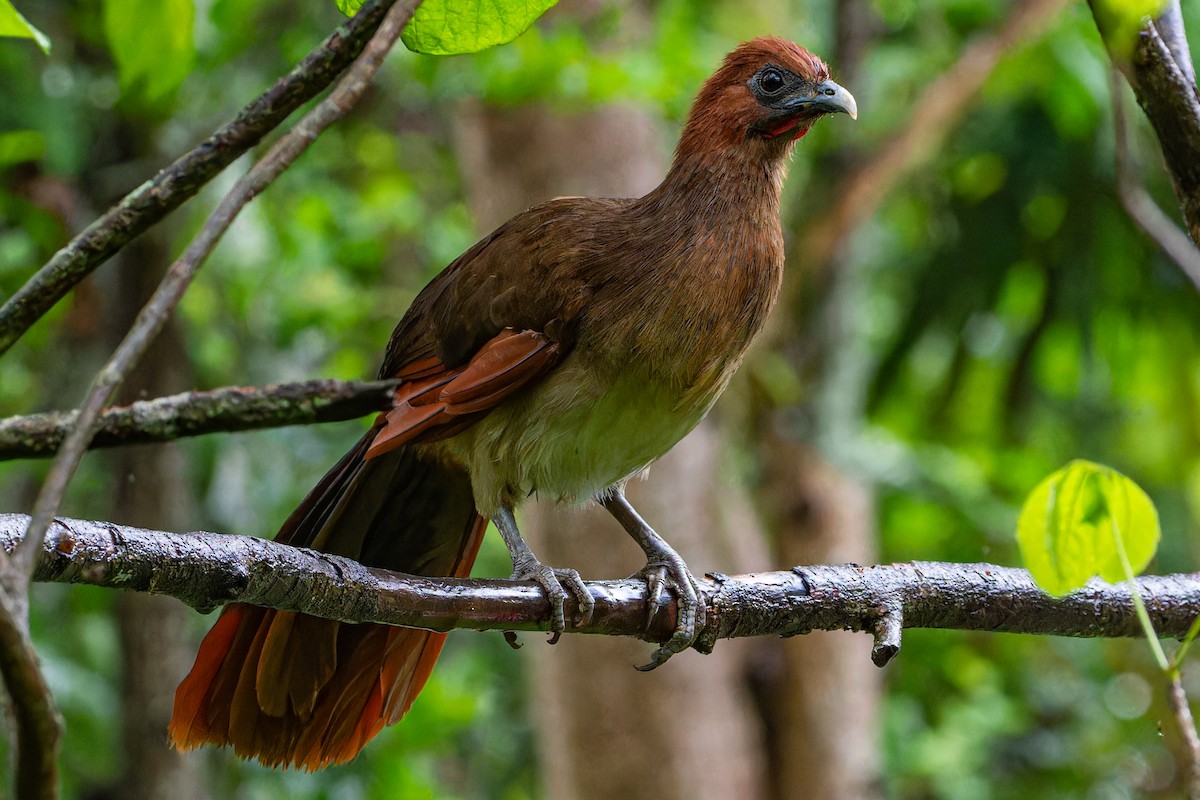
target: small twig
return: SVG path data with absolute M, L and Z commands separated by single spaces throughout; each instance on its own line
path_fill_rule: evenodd
M 166 441 L 212 433 L 242 431 L 306 424 L 348 420 L 391 408 L 396 381 L 350 382 L 331 380 L 314 380 L 294 383 L 253 387 L 227 387 L 206 391 L 194 391 L 132 403 L 128 406 L 107 408 L 101 414 L 91 448 Z M 52 457 L 75 423 L 79 412 L 47 412 L 0 420 L 0 459 Z
M 871 658 L 873 663 L 880 668 L 887 665 L 900 651 L 904 622 L 903 605 L 893 600 L 883 604 L 879 610 L 879 615 L 875 621 L 873 633 L 874 639 Z
M 1113 108 L 1115 140 L 1116 184 L 1119 200 L 1129 216 L 1180 269 L 1196 288 L 1200 291 L 1200 250 L 1188 237 L 1159 207 L 1142 185 L 1137 176 L 1130 152 L 1123 90 L 1115 66 L 1110 72 L 1110 86 Z
M 234 119 L 217 129 L 204 141 L 138 187 L 64 246 L 22 287 L 0 307 L 0 355 L 9 349 L 33 324 L 80 281 L 141 232 L 149 228 L 194 195 L 215 176 L 284 121 L 288 115 L 326 88 L 359 54 L 394 0 L 369 0 L 354 17 L 328 37 L 273 86 L 242 109 Z
M 1188 765 L 1186 781 L 1189 800 L 1200 800 L 1200 740 L 1182 681 L 1181 673 L 1177 668 L 1169 672 L 1168 701 L 1178 723 L 1188 755 Z

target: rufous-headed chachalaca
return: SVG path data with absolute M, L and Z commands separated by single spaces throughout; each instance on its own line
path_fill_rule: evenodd
M 824 62 L 798 45 L 776 38 L 761 38 L 738 46 L 702 88 L 687 119 L 671 168 L 661 185 L 640 199 L 558 199 L 531 209 L 508 221 L 453 262 L 418 295 L 391 337 L 380 376 L 402 379 L 395 403 L 286 520 L 276 540 L 351 557 L 368 565 L 426 576 L 467 576 L 490 518 L 512 554 L 514 579 L 533 579 L 548 592 L 552 631 L 564 630 L 567 591 L 578 599 L 579 625 L 589 622 L 594 600 L 574 570 L 553 569 L 540 563 L 519 535 L 514 509 L 531 494 L 569 502 L 596 498 L 640 545 L 649 559 L 643 573 L 651 600 L 668 587 L 678 595 L 677 634 L 655 654 L 652 667 L 692 644 L 705 619 L 697 585 L 682 559 L 640 518 L 623 495 L 623 486 L 695 427 L 720 395 L 777 298 L 784 261 L 779 206 L 788 153 L 819 117 L 838 111 L 856 117 L 856 101 L 830 78 Z M 177 690 L 170 732 L 176 746 L 232 745 L 236 753 L 268 763 L 315 769 L 353 758 L 380 729 L 404 716 L 433 668 L 446 634 L 371 624 L 356 625 L 244 605 L 230 605 L 204 640 L 192 670 Z

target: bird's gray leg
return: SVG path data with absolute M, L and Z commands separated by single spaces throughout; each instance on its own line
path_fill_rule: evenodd
M 578 615 L 575 625 L 580 626 L 590 624 L 595 604 L 593 597 L 576 570 L 551 568 L 539 561 L 521 535 L 512 508 L 503 506 L 491 517 L 508 549 L 513 565 L 511 580 L 533 580 L 541 586 L 547 594 L 551 609 L 551 629 L 554 643 L 565 629 L 565 613 L 564 609 L 567 593 L 563 583 L 578 602 Z
M 638 668 L 644 672 L 658 667 L 674 654 L 688 649 L 695 641 L 706 620 L 706 605 L 701 601 L 699 587 L 684 561 L 674 549 L 642 519 L 626 498 L 619 487 L 597 496 L 597 500 L 622 526 L 642 548 L 647 557 L 647 565 L 640 571 L 647 583 L 649 614 L 647 625 L 651 622 L 664 587 L 674 589 L 678 598 L 678 614 L 675 632 L 670 640 L 659 648 L 650 663 Z

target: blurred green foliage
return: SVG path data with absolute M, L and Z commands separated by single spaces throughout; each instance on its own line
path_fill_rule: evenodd
M 845 396 L 859 424 L 853 436 L 816 436 L 833 461 L 878 483 L 882 558 L 1018 563 L 1012 536 L 1018 504 L 1044 475 L 1074 457 L 1111 464 L 1146 487 L 1160 511 L 1165 537 L 1153 570 L 1194 570 L 1200 518 L 1200 297 L 1124 216 L 1114 196 L 1108 62 L 1086 6 L 1075 3 L 1035 43 L 1009 52 L 962 123 L 933 161 L 910 176 L 854 238 L 849 262 L 857 302 L 838 352 L 865 381 L 860 397 Z M 456 102 L 471 96 L 502 105 L 538 101 L 566 111 L 608 102 L 633 102 L 661 113 L 665 152 L 698 84 L 735 42 L 769 31 L 830 55 L 835 40 L 833 3 L 663 0 L 635 11 L 600 2 L 585 17 L 554 13 L 509 45 L 466 57 L 393 54 L 369 97 L 243 214 L 202 272 L 180 310 L 196 386 L 372 375 L 391 328 L 420 286 L 476 238 L 453 148 Z M 48 0 L 25 9 L 56 44 L 49 57 L 23 42 L 0 39 L 0 296 L 7 295 L 94 215 L 200 139 L 273 81 L 342 20 L 334 4 L 220 0 L 153 4 L 164 31 L 129 28 L 116 0 L 99 5 Z M 890 672 L 884 732 L 887 793 L 899 799 L 1170 797 L 1178 776 L 1155 721 L 1166 716 L 1144 645 L 1130 641 L 1099 642 L 914 630 Z M 537 769 L 520 663 L 498 637 L 457 634 L 409 719 L 385 731 L 356 763 L 315 775 L 271 772 L 210 752 L 215 796 L 242 798 L 521 798 L 537 796 Z M 870 154 L 915 114 L 914 99 L 977 36 L 1001 22 L 1010 4 L 983 0 L 877 0 L 870 5 L 876 27 L 852 88 L 862 111 L 857 126 L 819 126 L 797 151 L 788 190 L 788 228 L 797 231 L 840 176 L 826 166 L 832 152 Z M 42 585 L 36 591 L 33 626 L 66 723 L 66 797 L 80 797 L 116 779 L 118 703 L 112 593 Z M 348 423 L 183 442 L 200 509 L 195 527 L 268 534 L 362 428 Z M 103 269 L 24 338 L 0 363 L 0 415 L 74 404 L 103 352 L 98 336 L 109 279 Z M 813 392 L 805 366 L 779 353 L 756 366 L 754 377 L 775 404 L 795 404 Z M 224 175 L 157 231 L 177 253 L 233 179 Z M 103 517 L 109 484 L 100 459 L 88 459 L 65 513 Z M 0 464 L 0 508 L 26 509 L 44 464 Z M 1171 213 L 1176 205 L 1147 126 L 1137 116 L 1133 138 L 1152 194 Z M 505 553 L 490 536 L 476 574 L 506 574 Z M 174 49 L 139 50 L 137 36 L 152 34 Z M 132 153 L 125 144 L 132 126 L 152 145 Z M 1200 30 L 1200 9 L 1187 4 L 1188 24 Z
M 124 97 L 146 103 L 167 102 L 168 95 L 174 92 L 191 71 L 195 50 L 193 28 L 195 9 L 192 0 L 109 0 L 104 4 L 103 23 L 108 47 L 117 66 L 120 86 Z

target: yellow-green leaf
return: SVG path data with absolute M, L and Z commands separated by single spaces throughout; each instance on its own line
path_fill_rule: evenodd
M 475 52 L 511 41 L 525 31 L 544 13 L 555 4 L 558 0 L 424 0 L 416 10 L 402 34 L 402 41 L 408 49 L 421 53 L 443 55 Z
M 49 38 L 25 19 L 12 4 L 10 0 L 0 0 L 0 37 L 26 38 L 34 41 L 44 53 L 49 54 L 51 47 Z
M 1055 472 L 1040 483 L 1027 498 L 1018 520 L 1017 537 L 1024 562 L 1038 584 L 1050 594 L 1061 595 L 1083 586 L 1095 574 L 1113 583 L 1140 573 L 1153 557 L 1161 534 L 1156 510 L 1151 500 L 1133 481 L 1112 469 L 1092 462 L 1078 460 Z M 1122 549 L 1132 573 L 1127 575 L 1121 556 Z
M 1130 59 L 1134 48 L 1138 32 L 1148 20 L 1161 14 L 1166 4 L 1166 0 L 1096 0 L 1092 5 L 1094 14 L 1104 39 L 1114 54 L 1120 58 Z

